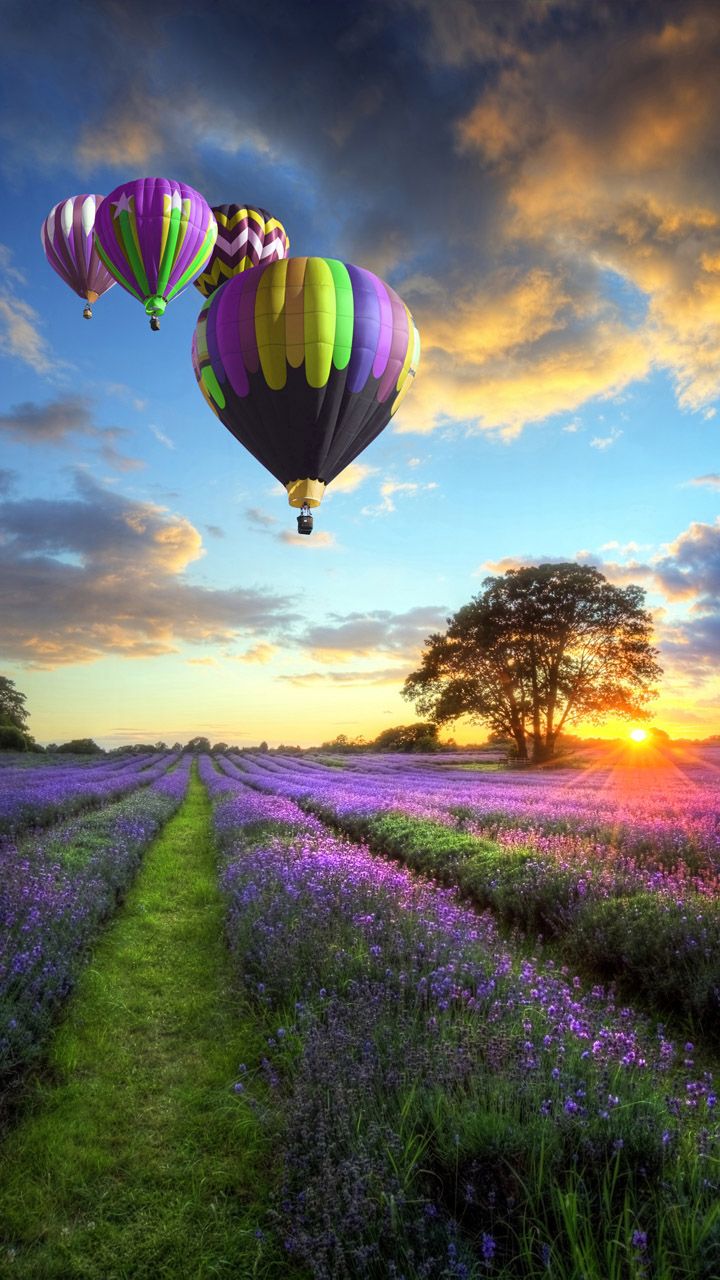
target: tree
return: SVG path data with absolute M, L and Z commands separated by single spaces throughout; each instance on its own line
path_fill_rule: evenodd
M 431 722 L 417 722 L 410 725 L 405 725 L 389 728 L 381 732 L 371 745 L 372 749 L 380 752 L 384 751 L 415 752 L 436 751 L 438 747 L 438 728 L 436 724 Z
M 637 586 L 615 587 L 596 568 L 567 563 L 531 566 L 484 579 L 482 592 L 448 619 L 448 631 L 428 637 L 420 668 L 407 678 L 402 694 L 439 725 L 464 715 L 487 724 L 493 733 L 513 739 L 518 759 L 538 763 L 553 756 L 559 733 L 581 720 L 597 723 L 610 715 L 636 720 L 649 717 L 644 704 L 656 694 L 652 686 L 661 674 L 651 642 L 652 621 L 643 605 L 645 592 Z
M 0 676 L 0 726 L 13 726 L 25 734 L 29 731 L 27 723 L 28 715 L 24 705 L 26 700 L 25 695 L 15 688 L 14 682 L 6 677 Z
M 14 725 L 0 725 L 0 750 L 23 751 L 28 751 L 28 740 L 25 734 L 18 728 Z
M 71 740 L 54 748 L 57 753 L 80 754 L 104 754 L 103 750 L 93 739 L 87 738 L 85 739 L 77 739 Z
M 348 737 L 346 733 L 340 733 L 332 740 L 322 743 L 318 750 L 322 752 L 351 753 L 360 750 L 367 749 L 367 744 L 364 737 L 360 736 L 353 738 Z
M 190 753 L 196 754 L 199 753 L 210 753 L 211 749 L 210 740 L 206 737 L 200 736 L 196 736 L 189 741 L 183 749 L 183 754 Z

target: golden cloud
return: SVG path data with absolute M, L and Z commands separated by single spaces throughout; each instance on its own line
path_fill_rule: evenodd
M 565 341 L 547 345 L 531 343 L 504 356 L 499 353 L 494 359 L 484 359 L 482 342 L 486 327 L 481 320 L 481 337 L 476 356 L 458 362 L 449 339 L 435 334 L 431 316 L 422 331 L 428 344 L 416 388 L 405 401 L 396 431 L 429 433 L 451 418 L 459 419 L 476 428 L 498 430 L 506 439 L 518 434 L 524 425 L 558 413 L 573 412 L 593 396 L 611 397 L 650 372 L 651 360 L 648 338 L 615 320 L 603 320 L 584 326 Z M 468 328 L 464 341 L 467 350 L 472 344 L 473 311 L 469 306 L 465 314 Z
M 75 157 L 80 168 L 88 170 L 98 166 L 137 169 L 143 170 L 154 157 L 162 153 L 165 143 L 162 133 L 151 122 L 154 117 L 163 119 L 163 109 L 161 104 L 148 100 L 140 104 L 132 104 L 119 114 L 113 111 L 105 122 L 100 124 L 96 121 L 88 124 L 82 133 L 76 148 Z
M 332 482 L 331 494 L 354 492 L 370 475 L 377 473 L 377 468 L 371 466 L 364 463 L 352 462 Z
M 708 148 L 714 147 L 720 97 L 716 58 L 720 13 L 715 6 L 696 5 L 673 22 L 627 36 L 604 57 L 599 41 L 606 39 L 610 51 L 611 32 L 578 46 L 575 61 L 569 65 L 566 44 L 554 43 L 515 57 L 457 125 L 457 147 L 491 169 L 500 186 L 497 237 L 501 250 L 542 258 L 553 280 L 561 279 L 574 305 L 593 274 L 596 298 L 603 299 L 603 270 L 620 275 L 647 297 L 646 315 L 627 336 L 634 347 L 634 359 L 606 359 L 584 379 L 574 362 L 572 325 L 566 329 L 571 366 L 579 376 L 573 390 L 557 386 L 555 362 L 533 361 L 535 387 L 526 378 L 526 367 L 508 369 L 508 381 L 534 400 L 527 419 L 576 405 L 595 394 L 606 394 L 649 368 L 650 361 L 671 371 L 681 406 L 697 411 L 720 393 L 720 186 L 716 167 L 707 163 Z M 427 430 L 442 401 L 434 367 L 414 411 Z M 484 325 L 471 322 L 461 342 L 463 358 L 473 364 L 472 342 L 481 350 Z M 561 291 L 546 291 L 547 319 L 551 326 L 562 320 Z M 501 417 L 509 398 L 491 382 L 491 422 Z M 539 337 L 527 325 L 527 341 L 544 345 L 542 295 L 535 291 Z M 584 353 L 588 366 L 594 366 L 598 337 L 607 354 L 607 328 L 603 339 L 590 333 Z M 513 329 L 501 321 L 497 347 L 513 353 Z M 465 416 L 466 409 L 462 399 L 445 398 L 453 416 Z M 623 328 L 617 307 L 611 325 L 621 342 Z M 511 421 L 522 424 L 523 414 L 510 402 Z M 410 425 L 411 401 L 402 421 Z

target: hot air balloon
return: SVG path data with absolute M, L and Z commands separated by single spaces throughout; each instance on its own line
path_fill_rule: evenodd
M 332 259 L 299 257 L 283 259 L 253 268 L 229 280 L 209 298 L 201 310 L 194 335 L 192 357 L 196 378 L 208 404 L 227 428 L 287 489 L 290 505 L 301 509 L 297 531 L 308 534 L 313 526 L 310 509 L 319 505 L 326 487 L 385 428 L 413 381 L 419 357 L 419 336 L 407 307 L 392 289 L 370 271 Z
M 92 304 L 115 283 L 115 279 L 103 264 L 94 245 L 93 234 L 97 210 L 105 197 L 97 194 L 81 194 L 61 201 L 53 207 L 41 227 L 41 241 L 49 264 L 72 290 L 87 302 L 82 315 L 88 319 L 92 319 Z
M 208 204 L 198 192 L 185 184 L 162 178 L 146 178 L 123 183 L 106 197 L 99 209 L 95 227 L 96 246 L 103 263 L 120 284 L 143 303 L 153 329 L 159 329 L 159 317 L 164 313 L 167 303 L 187 287 L 206 263 L 213 249 L 217 235 L 217 224 Z
M 204 270 L 195 280 L 195 286 L 205 297 L 209 297 L 225 280 L 261 263 L 287 257 L 290 242 L 283 225 L 267 211 L 256 207 L 233 204 L 214 206 L 212 210 L 218 224 L 218 238 L 214 249 Z

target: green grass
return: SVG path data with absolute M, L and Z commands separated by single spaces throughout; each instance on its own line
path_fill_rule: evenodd
M 0 1149 L 0 1275 L 37 1280 L 146 1280 L 293 1275 L 266 1227 L 267 1207 L 275 1183 L 271 1113 L 253 1109 L 233 1090 L 240 1062 L 256 1062 L 262 1052 L 264 1028 L 229 988 L 229 971 L 223 941 L 223 905 L 218 891 L 208 796 L 195 775 L 185 803 L 151 847 L 122 912 L 99 943 L 54 1040 L 47 1066 L 30 1085 L 24 1112 Z

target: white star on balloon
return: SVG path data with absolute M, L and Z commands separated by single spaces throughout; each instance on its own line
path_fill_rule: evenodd
M 119 200 L 114 205 L 115 213 L 114 215 L 115 219 L 119 218 L 121 212 L 126 211 L 129 215 L 132 211 L 130 202 L 133 196 L 123 193 Z

